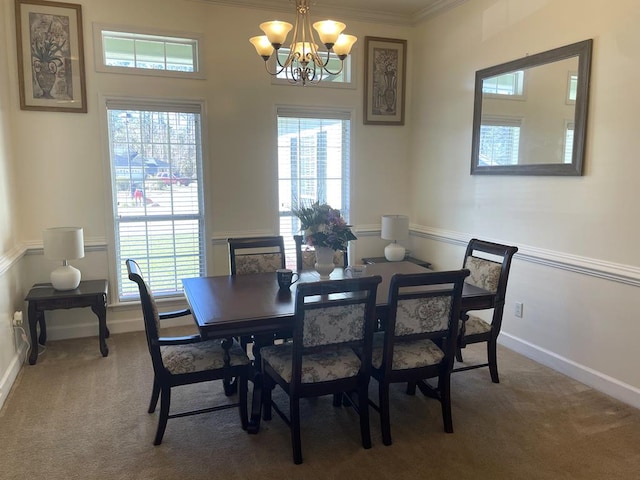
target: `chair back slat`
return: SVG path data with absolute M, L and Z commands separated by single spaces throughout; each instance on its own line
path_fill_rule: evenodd
M 139 291 L 148 348 L 151 355 L 154 368 L 158 373 L 164 369 L 159 345 L 160 319 L 156 302 L 154 296 L 143 278 L 141 270 L 137 262 L 131 259 L 127 259 L 126 263 L 128 274 L 128 278 L 137 284 Z
M 274 272 L 278 269 L 286 267 L 284 241 L 283 236 L 262 236 L 260 237 L 230 238 L 228 240 L 230 261 L 230 270 L 232 275 Z
M 470 273 L 467 283 L 489 291 L 493 293 L 497 293 L 502 267 L 502 263 L 500 263 L 472 256 L 466 257 L 465 268 L 469 269 Z
M 443 294 L 418 298 L 400 299 L 398 301 L 396 314 L 395 329 L 395 336 L 411 335 L 416 334 L 446 332 L 449 326 L 449 320 L 451 316 L 452 302 L 451 294 Z
M 364 336 L 364 330 L 365 306 L 362 302 L 358 304 L 341 305 L 333 307 L 319 308 L 305 311 L 302 317 L 303 327 L 303 347 L 316 347 L 326 345 L 351 342 L 362 340 Z

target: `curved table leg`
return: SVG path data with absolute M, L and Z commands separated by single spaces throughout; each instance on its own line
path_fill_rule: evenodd
M 29 302 L 28 311 L 28 318 L 30 335 L 31 343 L 31 347 L 29 355 L 29 361 L 30 365 L 36 364 L 38 355 L 37 323 L 40 323 L 41 327 L 44 323 L 44 312 L 39 312 L 37 311 L 33 302 Z M 39 318 L 42 316 L 42 320 Z
M 109 335 L 108 329 L 106 325 L 106 297 L 105 295 L 104 304 L 96 305 L 92 305 L 91 308 L 98 318 L 99 324 L 99 336 L 100 350 L 103 357 L 108 356 L 109 351 L 106 343 L 106 339 Z

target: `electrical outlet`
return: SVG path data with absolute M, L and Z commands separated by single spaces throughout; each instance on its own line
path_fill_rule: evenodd
M 523 316 L 523 303 L 521 302 L 516 302 L 515 305 L 515 316 L 519 318 L 522 318 Z
M 15 311 L 13 317 L 13 325 L 17 327 L 21 327 L 23 324 L 23 315 L 22 311 Z

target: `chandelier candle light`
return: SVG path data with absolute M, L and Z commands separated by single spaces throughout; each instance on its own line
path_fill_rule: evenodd
M 259 27 L 266 35 L 253 37 L 249 39 L 265 62 L 265 67 L 270 75 L 276 76 L 284 71 L 290 83 L 305 85 L 309 83 L 313 84 L 321 81 L 324 73 L 331 75 L 338 75 L 343 69 L 344 61 L 349 54 L 353 45 L 358 39 L 354 36 L 341 33 L 347 27 L 344 23 L 328 20 L 313 23 L 313 27 L 316 31 L 321 43 L 326 47 L 326 58 L 322 58 L 311 24 L 309 0 L 295 0 L 296 8 L 296 21 L 295 26 L 287 22 L 277 21 L 263 22 Z M 288 54 L 285 60 L 281 61 L 277 51 L 284 45 L 288 34 L 293 29 L 293 41 L 287 46 Z M 336 71 L 331 71 L 328 66 L 332 51 L 340 61 L 340 68 Z M 274 72 L 270 72 L 267 62 L 274 52 L 277 65 Z
M 84 257 L 84 250 L 83 229 L 80 227 L 59 227 L 46 229 L 43 234 L 44 252 L 45 258 L 58 261 L 62 261 L 62 265 L 51 272 L 50 279 L 53 286 L 56 290 L 72 290 L 78 288 L 81 278 L 81 272 L 68 264 L 68 260 L 80 259 Z
M 408 238 L 409 232 L 409 218 L 405 215 L 383 215 L 382 218 L 381 239 L 392 240 L 392 243 L 386 246 L 384 251 L 386 260 L 391 261 L 400 261 L 404 260 L 406 253 L 406 248 L 396 242 Z

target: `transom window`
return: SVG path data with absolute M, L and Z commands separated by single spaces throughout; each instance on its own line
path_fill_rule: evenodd
M 350 88 L 355 88 L 354 74 L 352 68 L 352 61 L 353 53 L 345 58 L 342 71 L 336 75 L 331 75 L 324 72 L 320 83 L 314 85 L 314 87 L 322 86 L 327 87 Z M 329 70 L 335 72 L 340 70 L 341 62 L 335 54 L 331 53 L 328 65 Z M 274 77 L 273 76 L 272 83 L 277 84 L 288 84 L 286 71 L 284 70 Z M 290 49 L 283 47 L 278 50 L 278 55 L 281 63 L 284 63 L 289 53 Z M 271 71 L 281 68 L 276 63 L 274 54 L 269 62 L 272 62 Z M 324 61 L 327 55 L 320 53 L 320 57 Z M 321 74 L 318 70 L 317 75 Z
M 137 286 L 128 280 L 125 262 L 128 258 L 136 259 L 145 273 L 145 278 L 156 296 L 178 295 L 182 293 L 182 278 L 202 275 L 204 271 L 204 220 L 202 188 L 201 104 L 159 104 L 112 99 L 107 101 L 110 158 L 118 300 L 124 301 L 138 298 Z
M 524 71 L 521 70 L 517 71 L 511 72 L 482 80 L 482 92 L 485 94 L 500 96 L 521 97 L 524 95 Z
M 340 211 L 348 222 L 349 216 L 350 128 L 351 124 L 349 111 L 328 111 L 307 109 L 285 108 L 280 107 L 278 111 L 278 159 L 280 234 L 284 237 L 287 261 L 290 268 L 295 268 L 295 245 L 292 236 L 300 233 L 300 223 L 291 210 L 314 202 L 327 203 Z
M 98 71 L 114 71 L 120 73 L 133 73 L 151 75 L 202 77 L 199 59 L 199 35 L 191 34 L 181 36 L 135 31 L 126 31 L 116 27 L 96 25 L 94 35 L 96 46 L 96 67 Z

